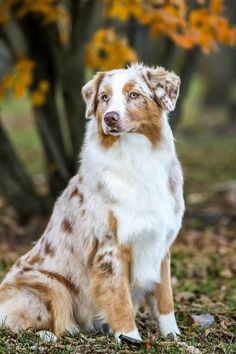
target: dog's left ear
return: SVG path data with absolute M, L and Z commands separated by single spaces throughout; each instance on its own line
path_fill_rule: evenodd
M 86 112 L 85 114 L 87 119 L 90 119 L 94 117 L 96 113 L 96 98 L 99 86 L 104 76 L 104 73 L 100 72 L 99 72 L 88 82 L 83 86 L 82 91 L 82 95 L 84 100 L 86 104 Z
M 181 80 L 175 73 L 166 71 L 163 67 L 156 67 L 155 69 L 149 68 L 145 69 L 144 75 L 149 85 L 153 91 L 156 99 L 158 103 L 166 112 L 172 112 L 175 108 L 177 99 L 179 95 L 179 92 Z

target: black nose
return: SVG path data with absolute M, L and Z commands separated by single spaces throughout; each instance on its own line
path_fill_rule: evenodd
M 104 120 L 107 125 L 108 126 L 112 128 L 117 126 L 117 125 L 119 121 L 120 117 L 118 113 L 114 111 L 110 111 L 112 112 L 107 112 L 104 117 Z

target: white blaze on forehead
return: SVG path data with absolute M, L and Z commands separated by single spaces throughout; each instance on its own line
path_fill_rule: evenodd
M 114 111 L 118 113 L 122 116 L 125 113 L 126 103 L 125 97 L 123 92 L 123 88 L 126 83 L 131 79 L 126 71 L 118 71 L 118 70 L 113 73 L 115 74 L 110 75 L 104 79 L 104 84 L 108 84 L 111 86 L 112 92 L 112 96 L 110 97 L 110 101 L 107 109 L 105 113 L 108 112 Z

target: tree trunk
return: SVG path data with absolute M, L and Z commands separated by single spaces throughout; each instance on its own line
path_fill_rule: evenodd
M 26 217 L 30 216 L 35 213 L 47 212 L 47 204 L 45 199 L 36 194 L 35 189 L 32 182 L 23 165 L 19 159 L 1 123 L 0 124 L 0 189 L 0 193 L 5 196 L 10 205 L 12 205 L 18 212 L 21 216 Z
M 63 190 L 71 174 L 69 158 L 67 153 L 59 114 L 56 101 L 56 89 L 59 79 L 57 69 L 57 64 L 51 44 L 53 42 L 57 43 L 57 32 L 54 26 L 43 27 L 40 22 L 30 16 L 27 16 L 22 23 L 25 35 L 27 39 L 31 59 L 32 58 L 37 64 L 34 73 L 34 81 L 30 91 L 37 90 L 40 80 L 47 80 L 49 83 L 49 91 L 46 97 L 46 101 L 41 107 L 34 107 L 37 128 L 38 128 L 44 150 L 44 153 L 47 166 L 47 171 L 50 189 L 53 196 L 57 196 L 60 191 Z
M 184 100 L 188 92 L 192 77 L 196 69 L 197 60 L 199 56 L 199 48 L 195 48 L 186 52 L 185 56 L 182 60 L 181 62 L 181 66 L 178 72 L 179 77 L 180 75 L 181 81 L 181 85 L 180 94 L 175 111 L 171 114 L 170 124 L 174 130 L 180 122 L 181 118 L 181 116 Z
M 87 0 L 86 2 L 75 0 L 72 3 L 71 13 L 72 15 L 72 27 L 70 43 L 62 52 L 60 56 L 60 66 L 62 82 L 62 88 L 65 108 L 69 129 L 72 148 L 72 163 L 75 169 L 77 166 L 77 157 L 83 141 L 85 120 L 85 105 L 82 98 L 81 90 L 85 82 L 85 47 L 89 37 L 90 27 L 96 3 L 94 0 Z

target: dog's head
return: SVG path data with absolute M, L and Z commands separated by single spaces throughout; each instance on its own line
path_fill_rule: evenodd
M 180 82 L 180 78 L 172 72 L 168 72 L 163 67 L 150 68 L 140 65 L 134 65 L 126 69 L 97 73 L 94 78 L 85 85 L 82 90 L 82 94 L 86 103 L 86 118 L 96 118 L 101 134 L 105 135 L 118 136 L 129 133 L 139 133 L 147 136 L 153 143 L 160 138 L 162 111 L 170 112 L 174 110 L 179 93 Z

